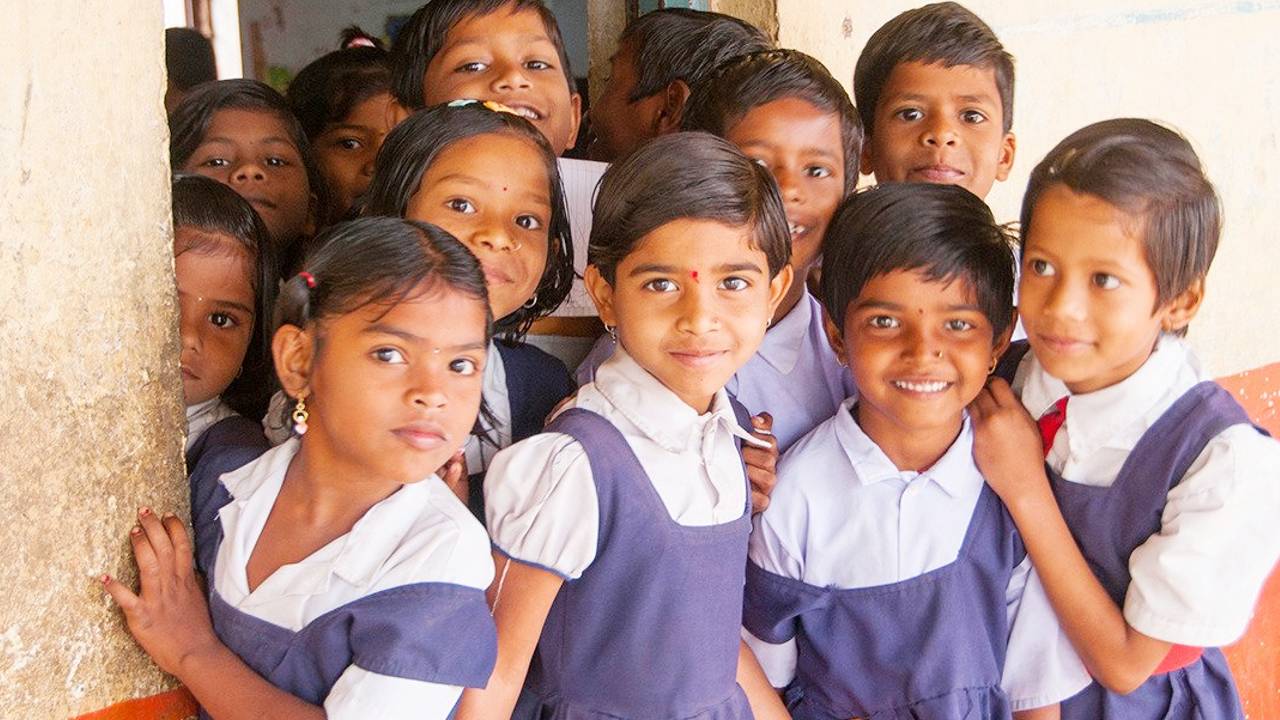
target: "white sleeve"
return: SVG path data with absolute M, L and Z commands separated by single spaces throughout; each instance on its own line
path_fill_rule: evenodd
M 1014 712 L 1053 705 L 1076 694 L 1091 682 L 1091 678 L 1059 624 L 1040 580 L 1027 557 L 1015 570 L 1009 584 L 1006 596 L 1010 632 L 1001 684 L 1009 698 Z
M 324 709 L 328 720 L 362 719 L 375 717 L 387 720 L 443 720 L 450 717 L 464 688 L 372 673 L 353 664 L 348 666 L 331 689 L 324 701 Z
M 754 654 L 771 685 L 778 690 L 787 687 L 795 677 L 798 654 L 795 638 L 781 644 L 772 644 L 758 638 L 743 627 L 741 633 L 742 637 Z
M 1124 605 L 1124 616 L 1129 625 L 1142 633 L 1169 642 L 1201 647 L 1216 647 L 1232 643 L 1245 632 L 1264 584 L 1280 553 L 1280 444 L 1245 425 L 1230 427 L 1208 444 L 1183 478 L 1167 495 L 1160 529 L 1129 556 L 1131 579 Z
M 500 451 L 494 458 L 485 478 L 484 487 L 487 525 L 494 545 L 501 552 L 518 561 L 547 569 L 567 579 L 576 579 L 593 562 L 597 546 L 599 515 L 598 501 L 589 461 L 581 445 L 568 435 L 543 432 Z

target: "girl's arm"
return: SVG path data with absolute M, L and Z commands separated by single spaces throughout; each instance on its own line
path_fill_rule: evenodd
M 782 702 L 778 692 L 771 685 L 753 653 L 744 641 L 740 641 L 739 659 L 736 679 L 738 684 L 743 688 L 755 718 L 759 720 L 787 719 L 791 717 Z
M 1054 704 L 1049 706 L 1013 712 L 1013 716 L 1014 720 L 1059 720 L 1061 716 L 1059 704 Z
M 1035 424 L 1004 380 L 994 378 L 969 407 L 974 426 L 974 456 L 980 471 L 1010 511 L 1061 624 L 1091 675 L 1110 691 L 1129 693 L 1148 679 L 1172 645 L 1131 629 L 1119 608 L 1093 574 L 1075 542 L 1058 507 L 1044 470 L 1042 442 Z
M 551 572 L 513 560 L 498 551 L 493 552 L 497 573 L 489 592 L 489 600 L 497 627 L 498 653 L 494 670 L 485 689 L 469 688 L 463 692 L 456 716 L 458 720 L 481 720 L 510 717 L 520 693 L 547 615 L 563 582 L 561 577 Z
M 203 593 L 192 567 L 192 548 L 181 520 L 170 514 L 161 519 L 145 507 L 138 514 L 138 524 L 129 535 L 140 574 L 141 591 L 137 594 L 106 574 L 101 578 L 108 593 L 122 607 L 130 632 L 161 669 L 177 677 L 210 715 L 222 719 L 253 718 L 324 719 L 324 710 L 279 689 L 254 672 L 215 636 Z

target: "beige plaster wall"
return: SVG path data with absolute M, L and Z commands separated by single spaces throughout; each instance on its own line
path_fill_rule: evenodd
M 133 578 L 126 534 L 139 503 L 183 511 L 186 494 L 181 461 L 183 419 L 178 371 L 167 161 L 167 135 L 161 100 L 164 91 L 162 6 L 154 0 L 13 0 L 5 3 L 5 38 L 0 44 L 0 388 L 0 578 L 0 717 L 67 717 L 156 692 L 172 684 L 137 649 L 94 577 L 105 571 Z
M 1186 134 L 1198 150 L 1223 199 L 1228 224 L 1210 276 L 1207 302 L 1189 335 L 1212 375 L 1225 375 L 1280 360 L 1280 274 L 1280 201 L 1280 46 L 1280 2 L 1219 0 L 1025 0 L 1015 3 L 998 0 L 967 0 L 965 4 L 988 22 L 1018 61 L 1014 129 L 1020 143 L 1013 176 L 988 198 L 999 219 L 1015 220 L 1029 170 L 1052 146 L 1070 132 L 1096 120 L 1120 116 L 1140 116 L 1168 122 Z M 925 3 L 888 0 L 777 0 L 780 44 L 809 52 L 824 61 L 836 76 L 849 85 L 858 53 L 872 31 L 901 11 Z

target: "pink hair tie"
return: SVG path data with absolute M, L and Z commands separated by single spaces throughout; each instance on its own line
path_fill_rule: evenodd
M 304 271 L 297 273 L 305 282 L 309 289 L 314 289 L 317 284 L 315 277 L 311 273 Z
M 376 47 L 375 43 L 370 38 L 362 36 L 357 36 L 348 41 L 344 49 L 349 49 L 359 47 Z

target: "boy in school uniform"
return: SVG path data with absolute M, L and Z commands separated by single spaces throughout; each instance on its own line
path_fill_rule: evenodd
M 660 135 L 680 130 L 686 104 L 693 89 L 727 59 L 772 47 L 773 43 L 761 30 L 739 19 L 719 13 L 672 8 L 647 13 L 629 23 L 620 36 L 617 50 L 610 59 L 610 74 L 599 97 L 589 111 L 592 142 L 589 147 L 591 159 L 607 162 L 620 162 L 645 142 Z
M 960 185 L 984 199 L 995 182 L 1007 179 L 1014 160 L 1016 140 L 1012 131 L 1014 88 L 1013 60 L 987 24 L 956 2 L 941 2 L 906 11 L 886 23 L 870 37 L 857 62 L 854 77 L 854 96 L 867 138 L 863 146 L 862 172 L 875 175 L 877 182 L 928 182 Z
M 1280 446 L 1255 428 L 1230 394 L 1204 376 L 1191 350 L 1180 339 L 1201 303 L 1220 232 L 1220 203 L 1189 143 L 1174 131 L 1146 120 L 1116 119 L 1090 125 L 1066 138 L 1033 171 L 1022 207 L 1021 312 L 1031 351 L 1002 360 L 1004 377 L 1012 376 L 1012 389 L 998 378 L 974 401 L 975 456 L 988 481 L 1009 507 L 1060 620 L 1096 682 L 1062 705 L 1062 718 L 1207 720 L 1244 717 L 1221 647 L 1243 635 L 1264 582 L 1280 556 Z

